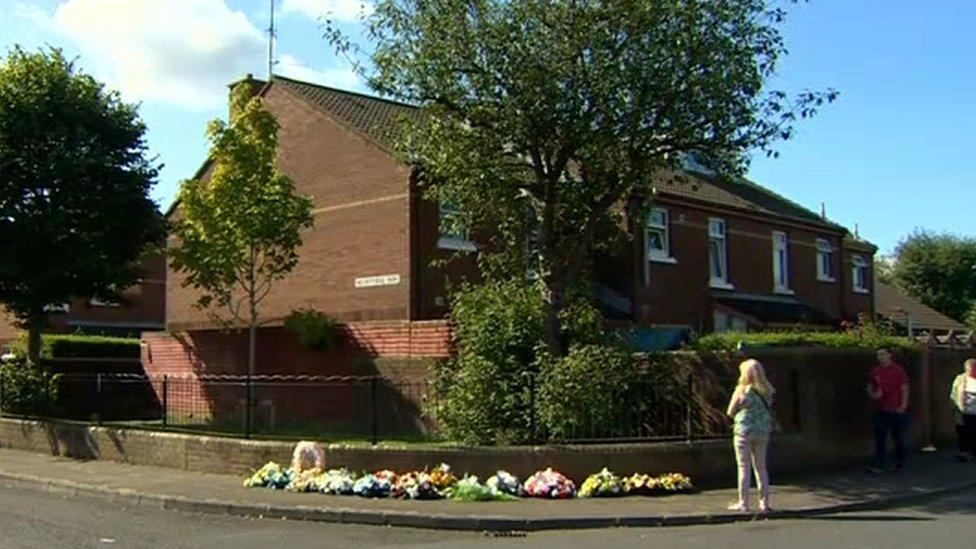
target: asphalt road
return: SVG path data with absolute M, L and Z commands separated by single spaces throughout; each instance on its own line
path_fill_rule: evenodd
M 817 519 L 764 521 L 726 525 L 641 529 L 615 529 L 530 533 L 522 537 L 497 537 L 481 534 L 240 518 L 159 510 L 143 507 L 126 508 L 111 503 L 83 497 L 70 497 L 0 484 L 0 548 L 186 548 L 195 547 L 239 549 L 281 547 L 290 549 L 356 547 L 440 547 L 463 548 L 498 547 L 590 548 L 627 547 L 681 548 L 692 547 L 724 548 L 787 547 L 791 549 L 820 548 L 915 548 L 970 547 L 976 533 L 976 490 L 900 509 L 836 515 Z

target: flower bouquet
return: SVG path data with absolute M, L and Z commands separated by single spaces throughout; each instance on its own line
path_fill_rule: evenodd
M 310 468 L 303 471 L 295 475 L 291 483 L 286 486 L 286 490 L 303 493 L 310 492 L 319 492 L 321 489 L 321 481 L 323 480 L 324 474 L 320 468 Z
M 449 465 L 445 463 L 441 463 L 429 473 L 431 481 L 436 489 L 440 490 L 443 493 L 457 482 L 457 478 L 451 473 L 451 469 Z
M 528 478 L 525 482 L 524 488 L 527 496 L 531 497 L 561 499 L 572 498 L 576 492 L 575 483 L 560 473 L 549 468 L 545 470 L 537 472 Z
M 625 480 L 625 491 L 631 495 L 654 495 L 658 493 L 662 490 L 659 479 L 660 478 L 645 474 L 636 473 Z
M 600 472 L 590 475 L 583 483 L 579 492 L 579 497 L 614 497 L 623 495 L 625 491 L 624 483 L 621 478 L 604 467 Z
M 675 493 L 691 492 L 695 488 L 690 478 L 680 473 L 669 473 L 661 475 L 658 479 L 659 484 L 664 492 Z
M 440 499 L 445 496 L 434 484 L 429 473 L 416 471 L 403 474 L 397 478 L 392 490 L 393 497 L 401 497 L 407 499 Z
M 364 475 L 355 482 L 353 488 L 353 494 L 363 497 L 374 497 L 378 498 L 390 496 L 397 475 L 391 471 L 385 470 L 370 474 Z
M 294 478 L 293 472 L 289 469 L 282 469 L 278 463 L 274 462 L 269 462 L 243 481 L 244 487 L 267 487 L 277 489 L 283 489 L 289 485 Z
M 510 501 L 518 499 L 515 496 L 495 490 L 488 486 L 480 483 L 477 476 L 466 476 L 455 483 L 450 490 L 450 497 L 456 501 Z
M 332 495 L 348 495 L 353 494 L 356 480 L 348 470 L 343 469 L 332 469 L 325 472 L 319 480 L 319 489 L 323 494 Z
M 517 477 L 503 470 L 498 470 L 496 474 L 489 478 L 486 482 L 487 487 L 495 494 L 505 494 L 516 497 L 525 497 L 525 492 L 524 487 Z

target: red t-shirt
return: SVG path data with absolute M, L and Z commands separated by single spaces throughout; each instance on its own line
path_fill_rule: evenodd
M 870 379 L 873 389 L 881 391 L 881 397 L 873 401 L 875 408 L 882 411 L 891 412 L 898 411 L 903 402 L 902 387 L 908 384 L 909 380 L 904 368 L 896 363 L 890 363 L 886 365 L 878 365 L 871 371 Z

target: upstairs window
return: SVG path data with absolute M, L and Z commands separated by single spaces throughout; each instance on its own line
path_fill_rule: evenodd
M 777 293 L 793 293 L 790 289 L 789 278 L 790 280 L 789 267 L 789 241 L 788 236 L 785 232 L 777 231 L 772 232 L 773 256 L 774 291 Z
M 467 251 L 474 251 L 476 247 L 473 241 L 471 241 L 468 230 L 462 227 L 460 223 L 461 217 L 461 211 L 455 204 L 449 203 L 439 203 L 438 222 L 439 233 L 438 248 L 445 249 Z
M 667 209 L 655 207 L 651 209 L 648 215 L 645 232 L 646 254 L 648 260 L 660 262 L 666 262 L 671 263 L 675 262 L 671 254 L 670 248 L 669 219 L 669 213 Z
M 869 267 L 867 260 L 861 255 L 854 255 L 852 258 L 852 277 L 853 291 L 857 293 L 863 293 L 865 294 L 870 292 L 868 285 Z
M 731 289 L 728 279 L 727 232 L 727 229 L 725 220 L 717 218 L 709 218 L 709 249 L 710 283 L 712 287 L 723 289 Z
M 824 239 L 816 239 L 817 265 L 817 279 L 826 282 L 834 282 L 835 260 L 835 251 L 829 240 Z

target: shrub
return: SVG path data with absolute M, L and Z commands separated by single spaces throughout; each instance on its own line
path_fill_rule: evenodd
M 0 395 L 3 413 L 28 414 L 40 414 L 46 411 L 50 403 L 55 401 L 57 397 L 57 385 L 55 378 L 42 370 L 30 365 L 23 357 L 17 357 L 0 363 L 0 378 L 2 378 Z
M 518 443 L 532 440 L 531 386 L 539 368 L 538 351 L 543 333 L 543 315 L 538 286 L 525 281 L 488 282 L 480 286 L 463 285 L 452 296 L 451 320 L 454 343 L 454 357 L 438 364 L 433 371 L 434 391 L 438 395 L 431 410 L 449 438 L 470 444 Z M 601 316 L 589 303 L 576 296 L 566 311 L 564 339 L 572 341 L 599 341 L 604 337 Z
M 641 374 L 630 352 L 619 346 L 596 344 L 573 345 L 566 357 L 559 359 L 543 358 L 538 379 L 537 410 L 550 438 L 561 439 L 580 437 L 607 436 L 622 434 L 619 430 L 628 428 L 625 416 L 633 411 L 629 409 L 633 399 L 627 397 L 641 385 Z
M 307 348 L 325 350 L 334 348 L 339 344 L 341 333 L 338 323 L 327 315 L 311 308 L 302 308 L 292 311 L 284 320 L 284 327 L 294 333 L 301 344 Z
M 136 338 L 128 338 L 75 334 L 43 334 L 41 340 L 41 358 L 47 359 L 70 358 L 127 358 L 138 359 L 140 355 L 140 340 Z M 14 353 L 22 356 L 26 355 L 27 342 L 25 336 L 14 345 Z
M 691 344 L 692 348 L 702 350 L 733 350 L 741 343 L 746 346 L 761 347 L 788 347 L 809 346 L 843 348 L 860 348 L 875 349 L 881 347 L 889 347 L 909 351 L 916 348 L 918 344 L 907 338 L 894 336 L 885 325 L 862 320 L 857 323 L 845 325 L 844 331 L 836 332 L 786 331 L 778 332 L 730 332 L 711 334 L 701 337 Z

